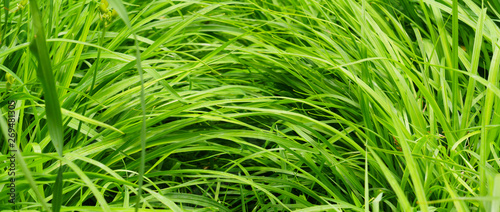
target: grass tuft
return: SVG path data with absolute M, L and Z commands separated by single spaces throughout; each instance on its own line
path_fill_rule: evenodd
M 20 150 L 16 184 L 18 210 L 92 211 L 340 211 L 498 211 L 498 192 L 500 119 L 499 52 L 499 3 L 476 0 L 362 1 L 353 0 L 323 1 L 292 0 L 192 1 L 146 1 L 132 0 L 50 1 L 37 6 L 35 1 L 15 0 L 9 0 L 9 12 L 1 14 L 2 46 L 0 50 L 1 115 L 8 117 L 7 100 L 16 99 L 17 143 Z M 7 183 L 11 179 L 6 171 L 0 174 L 0 210 L 9 210 Z M 8 139 L 8 124 L 1 118 L 2 141 Z M 8 146 L 3 145 L 0 160 L 8 161 Z M 8 170 L 8 163 L 0 163 L 0 167 Z

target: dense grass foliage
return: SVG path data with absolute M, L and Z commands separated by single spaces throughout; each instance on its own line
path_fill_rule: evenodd
M 1 14 L 0 80 L 2 141 L 0 158 L 2 171 L 9 168 L 7 100 L 16 100 L 17 144 L 22 153 L 18 158 L 16 180 L 17 198 L 15 207 L 23 211 L 61 210 L 66 211 L 134 211 L 136 206 L 141 211 L 471 211 L 500 211 L 500 87 L 499 83 L 500 51 L 500 3 L 496 1 L 462 0 L 372 0 L 252 0 L 230 1 L 200 0 L 126 0 L 122 2 L 109 0 L 109 5 L 97 0 L 38 1 L 49 61 L 41 59 L 36 51 L 30 51 L 30 42 L 42 45 L 33 14 L 26 0 L 3 1 L 6 8 Z M 0 173 L 0 209 L 11 210 L 7 184 L 11 179 L 6 170 Z M 42 62 L 51 66 L 55 80 L 55 93 L 45 86 L 46 80 L 37 75 Z M 62 127 L 50 123 L 55 105 L 61 105 Z M 56 130 L 63 130 L 63 147 L 51 138 Z M 58 170 L 62 170 L 62 187 L 57 187 Z M 144 108 L 146 131 L 142 130 Z

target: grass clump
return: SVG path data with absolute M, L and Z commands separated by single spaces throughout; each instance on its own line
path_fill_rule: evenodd
M 4 38 L 0 52 L 1 88 L 10 88 L 2 93 L 2 114 L 8 114 L 3 99 L 16 99 L 19 118 L 16 128 L 24 165 L 17 176 L 18 201 L 15 208 L 23 210 L 102 211 L 412 211 L 499 211 L 500 162 L 499 153 L 500 95 L 498 74 L 500 62 L 500 5 L 493 1 L 465 0 L 386 1 L 340 0 L 335 2 L 298 0 L 190 1 L 108 1 L 70 1 L 41 3 L 41 24 L 30 24 L 36 14 L 27 10 L 25 1 L 10 1 L 10 11 L 0 25 Z M 44 78 L 36 75 L 36 54 L 28 50 L 39 25 L 45 29 L 47 59 L 42 59 L 53 72 L 54 80 L 53 93 L 48 94 Z M 59 103 L 63 122 L 57 126 L 51 125 L 51 110 L 59 111 L 53 102 Z M 0 199 L 2 209 L 10 210 L 6 187 L 2 187 Z M 60 145 L 52 145 L 54 129 L 61 129 Z M 6 162 L 8 148 L 4 146 L 0 158 Z M 10 177 L 3 171 L 1 181 L 6 184 Z M 7 127 L 3 120 L 0 124 L 4 135 Z M 60 166 L 69 168 L 62 173 Z

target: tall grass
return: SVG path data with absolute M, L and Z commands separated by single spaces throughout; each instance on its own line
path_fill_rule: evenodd
M 104 14 L 99 9 L 102 1 L 39 1 L 47 47 L 47 60 L 55 78 L 56 99 L 50 98 L 42 78 L 36 75 L 37 59 L 28 49 L 36 32 L 32 21 L 35 17 L 25 1 L 7 1 L 10 11 L 0 23 L 4 37 L 0 51 L 2 114 L 7 114 L 6 100 L 16 99 L 19 121 L 16 127 L 25 170 L 18 170 L 16 208 L 23 210 L 102 211 L 299 211 L 500 211 L 500 197 L 499 78 L 500 56 L 500 5 L 495 1 L 463 0 L 374 1 L 356 0 L 319 1 L 306 0 L 182 1 L 108 1 L 117 14 Z M 61 147 L 51 144 L 54 138 L 50 112 L 52 102 L 60 102 L 62 118 Z M 11 210 L 5 185 L 10 179 L 5 171 L 0 176 L 0 209 Z M 0 159 L 6 162 L 8 146 L 2 145 Z M 16 79 L 7 91 L 6 72 Z M 4 141 L 7 126 L 2 118 L 0 124 Z M 61 197 L 57 196 L 57 180 L 62 178 Z M 66 168 L 58 179 L 60 163 Z M 1 163 L 0 167 L 6 169 L 9 163 Z

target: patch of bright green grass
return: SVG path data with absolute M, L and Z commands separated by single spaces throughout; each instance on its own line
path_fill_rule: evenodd
M 464 0 L 372 1 L 361 0 L 315 1 L 302 0 L 186 1 L 108 1 L 38 1 L 41 19 L 37 17 L 34 1 L 4 1 L 10 11 L 1 13 L 0 81 L 2 115 L 7 115 L 6 100 L 16 99 L 18 144 L 21 151 L 16 186 L 18 196 L 16 207 L 21 210 L 102 211 L 450 211 L 498 211 L 500 160 L 499 156 L 500 94 L 498 73 L 500 65 L 500 5 L 494 1 Z M 11 210 L 5 185 L 10 179 L 6 171 L 0 174 L 0 209 Z M 3 117 L 0 121 L 3 144 L 7 138 L 7 123 Z M 0 159 L 7 162 L 8 146 L 2 144 Z M 7 169 L 8 163 L 0 163 L 0 168 Z

